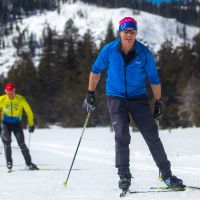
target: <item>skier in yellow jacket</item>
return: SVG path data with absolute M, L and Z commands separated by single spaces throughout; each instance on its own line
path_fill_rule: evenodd
M 32 133 L 34 132 L 34 119 L 32 110 L 28 103 L 23 96 L 16 94 L 16 89 L 13 83 L 7 83 L 5 87 L 5 95 L 0 96 L 0 107 L 1 119 L 3 126 L 3 130 L 1 135 L 4 146 L 5 151 L 5 155 L 7 164 L 7 168 L 11 171 L 13 163 L 12 159 L 11 140 L 11 133 L 13 132 L 16 138 L 18 144 L 21 150 L 25 160 L 28 169 L 32 170 L 36 170 L 39 168 L 33 163 L 32 162 L 31 157 L 28 149 L 25 143 L 24 135 L 21 123 L 23 111 L 25 111 L 28 120 L 29 132 Z

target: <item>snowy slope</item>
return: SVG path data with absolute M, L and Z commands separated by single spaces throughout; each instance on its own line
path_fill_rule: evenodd
M 33 33 L 36 34 L 38 40 L 41 39 L 43 27 L 47 22 L 51 28 L 55 28 L 59 33 L 62 33 L 65 24 L 68 19 L 72 18 L 75 24 L 79 29 L 80 35 L 83 35 L 87 29 L 91 29 L 93 33 L 96 42 L 99 44 L 101 40 L 105 37 L 107 25 L 111 19 L 116 33 L 117 35 L 118 23 L 123 17 L 127 16 L 131 16 L 135 17 L 138 22 L 139 32 L 138 39 L 143 42 L 150 47 L 153 51 L 157 52 L 164 41 L 168 40 L 172 40 L 174 47 L 184 42 L 183 40 L 177 32 L 177 30 L 182 31 L 183 27 L 182 23 L 177 23 L 175 19 L 168 19 L 155 15 L 144 12 L 142 12 L 139 14 L 134 13 L 133 10 L 125 8 L 113 9 L 103 8 L 91 5 L 80 3 L 82 2 L 77 2 L 73 4 L 63 3 L 61 10 L 59 15 L 56 11 L 51 11 L 41 14 L 30 17 L 23 20 L 22 24 L 19 23 L 20 29 L 21 31 L 28 27 L 29 33 Z M 12 37 L 17 34 L 15 34 L 6 38 L 6 42 L 7 48 L 0 52 L 0 74 L 7 72 L 10 67 L 14 62 L 17 59 L 15 51 L 12 44 Z M 199 28 L 188 26 L 186 26 L 187 37 L 187 41 L 191 42 L 194 35 L 198 33 Z
M 118 180 L 117 172 L 114 165 L 114 133 L 110 132 L 110 128 L 87 128 L 82 140 L 67 187 L 63 187 L 62 183 L 64 182 L 67 176 L 70 165 L 82 131 L 82 129 L 65 129 L 54 127 L 50 129 L 37 130 L 32 134 L 30 148 L 33 161 L 46 171 L 26 171 L 21 153 L 17 146 L 14 137 L 12 145 L 13 149 L 14 171 L 8 174 L 5 165 L 4 155 L 0 155 L 0 172 L 1 176 L 0 187 L 0 200 L 21 200 L 22 198 L 28 200 L 114 200 L 119 199 L 119 191 L 117 186 Z M 200 139 L 200 129 L 193 128 L 181 129 L 174 130 L 170 133 L 167 131 L 161 131 L 160 135 L 172 166 L 173 173 L 184 180 L 184 184 L 200 186 L 200 147 L 199 143 Z M 163 185 L 157 178 L 158 174 L 158 170 L 153 161 L 149 151 L 143 139 L 139 133 L 131 133 L 132 137 L 131 148 L 131 171 L 134 177 L 132 183 L 131 190 L 146 190 L 150 187 Z M 126 199 L 143 200 L 195 200 L 199 199 L 200 191 L 193 191 L 189 190 L 184 192 L 153 193 L 139 194 L 133 194 L 126 197 Z M 26 130 L 26 141 L 29 135 Z

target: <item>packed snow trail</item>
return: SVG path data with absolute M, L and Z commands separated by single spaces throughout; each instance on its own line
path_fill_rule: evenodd
M 21 200 L 21 198 L 28 200 L 53 200 L 57 199 L 62 200 L 113 200 L 120 199 L 119 195 L 117 171 L 114 164 L 115 154 L 114 132 L 110 132 L 110 128 L 87 128 L 79 149 L 68 183 L 68 187 L 63 187 L 62 183 L 64 182 L 68 173 L 81 133 L 82 129 L 77 128 L 71 129 L 64 129 L 56 127 L 49 129 L 36 129 L 31 138 L 30 146 L 30 150 L 33 162 L 37 164 L 42 170 L 36 171 L 31 171 L 25 170 L 24 160 L 14 138 L 12 144 L 13 156 L 13 172 L 8 174 L 5 164 L 4 151 L 0 158 L 0 172 L 1 176 L 0 187 L 0 200 Z M 178 129 L 174 130 L 170 133 L 167 131 L 161 131 L 160 136 L 172 166 L 172 170 L 174 174 L 182 179 L 186 185 L 196 186 L 200 186 L 200 147 L 199 143 L 200 139 L 200 129 L 194 128 Z M 130 190 L 133 191 L 146 191 L 151 187 L 164 186 L 157 178 L 158 174 L 158 170 L 153 160 L 146 144 L 140 134 L 135 132 L 131 133 L 132 139 L 130 147 L 131 151 L 130 159 L 131 163 L 131 171 L 134 177 Z M 130 194 L 125 197 L 126 199 L 143 200 L 197 200 L 200 196 L 200 191 L 187 190 L 182 192 L 160 192 Z M 25 131 L 26 140 L 27 142 L 29 132 Z

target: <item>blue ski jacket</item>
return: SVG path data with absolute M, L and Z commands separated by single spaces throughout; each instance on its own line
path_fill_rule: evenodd
M 100 74 L 102 71 L 107 70 L 106 85 L 106 96 L 114 96 L 122 98 L 129 99 L 134 98 L 140 96 L 146 96 L 146 79 L 147 77 L 150 83 L 155 85 L 160 84 L 159 76 L 158 75 L 155 62 L 153 56 L 147 47 L 142 44 L 136 40 L 134 45 L 135 55 L 126 66 L 122 53 L 120 49 L 121 39 L 117 39 L 107 44 L 103 47 L 96 60 L 92 67 L 92 73 L 96 74 Z

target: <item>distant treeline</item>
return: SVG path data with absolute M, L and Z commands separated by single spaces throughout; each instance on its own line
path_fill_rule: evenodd
M 183 23 L 188 25 L 192 25 L 200 27 L 200 1 L 196 0 L 172 0 L 171 3 L 167 3 L 155 4 L 147 0 L 95 0 L 80 0 L 83 2 L 88 3 L 92 3 L 97 5 L 100 6 L 113 8 L 126 7 L 134 10 L 134 12 L 138 11 L 145 11 L 165 17 L 170 18 L 175 18 L 179 21 Z
M 34 14 L 34 12 L 39 11 L 50 10 L 54 10 L 54 9 L 59 7 L 61 1 L 63 2 L 67 0 L 0 0 L 0 22 L 1 24 L 5 24 L 8 22 L 15 21 L 13 20 L 24 18 L 22 17 L 28 16 Z
M 1 95 L 3 92 L 4 84 L 8 81 L 12 82 L 16 85 L 18 93 L 24 95 L 31 105 L 35 114 L 36 123 L 40 127 L 45 127 L 51 123 L 57 123 L 66 127 L 82 127 L 86 116 L 82 109 L 82 103 L 86 95 L 89 73 L 92 65 L 100 49 L 95 45 L 95 41 L 90 30 L 87 31 L 83 37 L 80 37 L 72 19 L 66 22 L 62 35 L 51 29 L 47 24 L 43 31 L 43 35 L 39 50 L 35 46 L 36 42 L 32 35 L 19 36 L 21 41 L 19 46 L 19 38 L 15 38 L 16 46 L 16 50 L 20 59 L 14 65 L 6 77 L 1 76 Z M 162 93 L 164 108 L 164 115 L 159 126 L 163 128 L 186 127 L 195 125 L 200 126 L 200 53 L 200 33 L 194 39 L 193 45 L 184 45 L 174 48 L 171 42 L 167 41 L 162 45 L 161 49 L 155 57 L 156 59 L 162 85 Z M 110 125 L 110 121 L 106 103 L 105 92 L 105 79 L 106 73 L 103 73 L 101 80 L 95 93 L 97 101 L 97 108 L 91 118 L 90 123 L 91 126 L 101 126 Z M 115 39 L 113 32 L 112 24 L 110 21 L 107 31 L 106 37 L 102 42 L 101 46 L 109 41 Z M 34 59 L 38 59 L 36 63 Z M 38 61 L 39 65 L 35 65 Z M 151 98 L 151 93 L 148 94 Z
M 200 26 L 200 1 L 196 0 L 174 0 L 170 3 L 153 4 L 147 0 L 88 0 L 81 0 L 82 2 L 95 4 L 99 6 L 107 7 L 112 8 L 126 7 L 134 10 L 133 15 L 141 11 L 145 11 L 156 14 L 166 17 L 171 18 L 175 18 L 179 21 L 185 24 L 191 25 Z M 59 14 L 62 3 L 66 2 L 70 3 L 78 1 L 76 0 L 0 0 L 0 37 L 7 35 L 13 30 L 13 26 L 17 23 L 16 22 L 28 16 L 35 14 L 39 12 L 44 12 L 47 10 L 56 10 Z
M 0 37 L 7 35 L 11 33 L 15 24 L 24 18 L 25 18 L 31 15 L 37 14 L 38 12 L 42 13 L 48 10 L 56 10 L 57 8 L 58 13 L 60 12 L 60 8 L 61 4 L 62 3 L 70 1 L 71 0 L 0 0 Z

